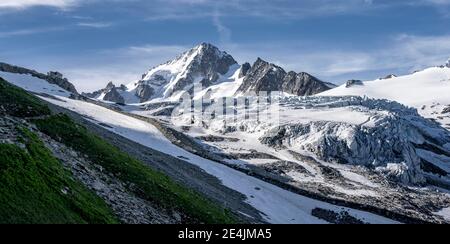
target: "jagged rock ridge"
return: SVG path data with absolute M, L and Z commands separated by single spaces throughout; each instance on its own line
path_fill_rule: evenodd
M 269 92 L 274 91 L 278 91 L 300 96 L 307 96 L 316 94 L 328 90 L 334 86 L 332 84 L 326 83 L 311 75 L 305 72 L 297 73 L 292 71 L 288 73 L 283 69 L 275 64 L 269 63 L 260 58 L 259 57 L 245 76 L 243 83 L 237 92 L 244 93 L 254 92 L 257 93 L 264 91 Z

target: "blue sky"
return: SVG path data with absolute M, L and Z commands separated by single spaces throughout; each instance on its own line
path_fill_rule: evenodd
M 127 83 L 137 79 L 149 68 L 170 59 L 201 42 L 210 42 L 232 55 L 241 63 L 247 61 L 251 63 L 259 57 L 282 66 L 287 70 L 306 71 L 328 82 L 341 83 L 349 79 L 373 79 L 390 74 L 405 74 L 425 67 L 442 64 L 450 57 L 450 0 L 225 0 L 6 0 L 0 0 L 0 61 L 30 67 L 40 71 L 57 70 L 62 72 L 82 91 L 90 91 L 103 87 L 110 80 L 116 83 Z

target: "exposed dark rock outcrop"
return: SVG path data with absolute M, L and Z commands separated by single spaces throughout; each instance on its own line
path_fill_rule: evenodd
M 346 88 L 348 88 L 356 85 L 360 86 L 364 85 L 363 81 L 359 80 L 350 80 L 346 82 Z
M 364 222 L 350 215 L 347 211 L 343 211 L 339 213 L 329 210 L 320 208 L 316 208 L 312 210 L 311 214 L 316 217 L 324 220 L 330 223 L 337 224 L 365 224 Z
M 241 66 L 240 75 L 239 73 L 239 78 L 241 78 L 247 75 L 248 71 L 251 69 L 251 65 L 247 62 L 245 63 Z
M 282 82 L 286 76 L 286 72 L 280 67 L 269 63 L 265 61 L 260 58 L 259 57 L 248 72 L 245 78 L 243 83 L 240 87 L 238 91 L 243 93 L 254 92 L 258 93 L 262 91 L 268 91 L 266 92 L 275 91 L 281 91 Z
M 114 88 L 105 94 L 104 99 L 104 100 L 113 102 L 118 103 L 125 103 L 125 101 L 123 97 L 121 96 L 117 90 L 117 88 Z
M 305 72 L 297 73 L 293 72 L 289 72 L 283 81 L 282 91 L 292 94 L 302 96 L 312 95 L 317 94 L 330 89 L 329 85 L 325 83 Z
M 450 113 L 450 105 L 449 105 L 443 109 L 442 114 L 446 114 Z
M 140 98 L 140 102 L 144 102 L 149 100 L 153 95 L 154 93 L 154 89 L 150 86 L 146 84 L 142 83 L 138 85 L 136 89 L 136 96 Z
M 269 92 L 276 91 L 284 92 L 295 95 L 306 96 L 317 94 L 330 89 L 330 85 L 307 73 L 302 72 L 298 73 L 292 71 L 288 73 L 283 69 L 275 64 L 269 63 L 259 58 L 258 58 L 246 75 L 243 83 L 238 90 L 238 92 L 245 93 L 250 93 L 252 92 L 259 93 L 263 91 Z
M 385 80 L 394 78 L 398 77 L 394 74 L 390 74 L 390 75 L 385 76 L 387 77 L 381 78 L 381 79 Z
M 125 91 L 126 87 L 122 85 L 120 87 L 116 87 L 113 82 L 109 82 L 106 87 L 106 88 L 96 91 L 92 93 L 83 93 L 84 96 L 91 98 L 97 98 L 103 94 L 104 95 L 102 99 L 103 100 L 118 103 L 125 103 L 125 99 L 120 95 L 119 91 Z

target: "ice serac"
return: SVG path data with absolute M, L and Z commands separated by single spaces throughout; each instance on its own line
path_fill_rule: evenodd
M 134 84 L 129 85 L 130 90 L 136 90 L 139 97 L 146 95 L 144 98 L 150 97 L 153 98 L 167 98 L 179 92 L 186 91 L 191 92 L 194 84 L 200 84 L 204 87 L 208 87 L 219 81 L 222 76 L 229 72 L 232 66 L 237 66 L 237 63 L 231 55 L 221 51 L 216 47 L 207 43 L 202 43 L 173 60 L 158 66 L 152 69 L 143 75 L 143 79 Z
M 305 72 L 297 73 L 292 71 L 288 73 L 280 67 L 274 64 L 265 61 L 260 58 L 258 58 L 245 76 L 244 80 L 238 91 L 241 93 L 251 93 L 253 92 L 258 93 L 262 91 L 272 92 L 273 91 L 279 91 L 294 95 L 303 96 L 313 95 L 331 89 L 331 85 L 322 81 L 315 77 Z
M 329 106 L 341 107 L 340 101 L 345 101 L 344 105 L 358 106 L 357 110 L 364 111 L 378 110 L 386 112 L 375 115 L 371 120 L 371 125 L 361 125 L 335 121 L 311 121 L 307 123 L 291 123 L 276 127 L 266 133 L 261 139 L 262 143 L 273 146 L 285 146 L 295 150 L 306 150 L 316 155 L 321 160 L 343 164 L 360 165 L 378 171 L 393 180 L 407 184 L 424 184 L 430 179 L 439 179 L 439 176 L 445 176 L 449 173 L 434 164 L 424 155 L 429 154 L 438 155 L 443 153 L 448 155 L 450 152 L 443 147 L 450 139 L 449 133 L 432 123 L 420 117 L 414 109 L 410 109 L 394 102 L 356 98 L 344 98 L 343 100 L 327 101 Z

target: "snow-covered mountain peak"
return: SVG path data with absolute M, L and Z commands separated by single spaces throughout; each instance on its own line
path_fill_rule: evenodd
M 228 63 L 237 64 L 237 63 L 232 56 L 220 50 L 215 46 L 211 44 L 207 43 L 202 43 L 185 52 L 176 58 L 167 62 L 156 67 L 151 69 L 144 75 L 142 80 L 146 80 L 150 81 L 155 78 L 158 74 L 164 73 L 164 71 L 168 71 L 172 74 L 179 74 L 179 78 L 186 75 L 189 70 L 195 63 L 199 64 L 207 62 L 205 61 L 217 60 L 215 61 L 225 59 Z M 223 74 L 229 70 L 223 70 L 227 68 L 227 67 L 218 70 Z
M 219 81 L 220 77 L 228 73 L 232 67 L 238 65 L 232 56 L 220 50 L 211 44 L 205 43 L 201 43 L 174 59 L 149 70 L 146 74 L 144 74 L 142 80 L 132 83 L 127 86 L 129 92 L 135 93 L 136 96 L 140 98 L 140 102 L 146 101 L 153 98 L 168 98 L 182 92 L 191 90 L 195 83 L 199 83 L 206 87 L 214 84 Z
M 324 82 L 306 73 L 287 72 L 281 67 L 258 58 L 254 64 L 244 63 L 241 67 L 232 56 L 209 43 L 202 43 L 189 50 L 174 59 L 153 68 L 143 75 L 141 79 L 129 84 L 123 89 L 103 89 L 94 93 L 85 94 L 89 97 L 101 100 L 112 99 L 107 101 L 130 104 L 164 100 L 169 101 L 176 101 L 185 93 L 193 95 L 195 85 L 201 85 L 203 92 L 199 92 L 203 95 L 209 91 L 216 90 L 214 97 L 227 95 L 234 96 L 247 93 L 265 91 L 279 91 L 295 95 L 312 95 L 329 89 L 335 86 Z M 198 97 L 198 93 L 193 96 Z

